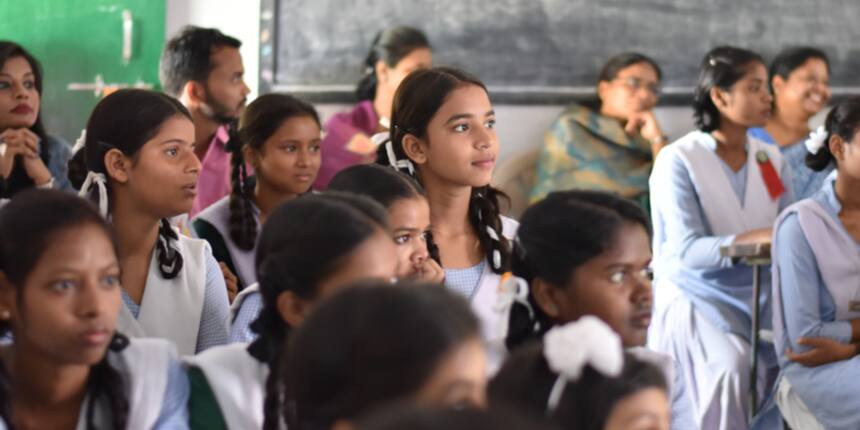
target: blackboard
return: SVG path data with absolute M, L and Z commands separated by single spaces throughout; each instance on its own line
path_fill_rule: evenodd
M 373 37 L 380 29 L 399 24 L 423 28 L 434 46 L 434 63 L 461 67 L 479 76 L 490 88 L 494 101 L 517 103 L 556 103 L 591 97 L 598 70 L 609 56 L 624 51 L 639 51 L 655 58 L 664 70 L 663 103 L 679 103 L 688 101 L 695 83 L 698 65 L 707 50 L 722 43 L 753 49 L 769 59 L 788 45 L 812 45 L 827 51 L 832 63 L 831 84 L 836 95 L 860 94 L 860 1 L 856 0 L 353 0 L 263 0 L 261 19 L 261 80 L 264 92 L 274 90 L 295 93 L 315 101 L 347 102 L 353 100 L 352 91 L 361 74 L 363 61 Z

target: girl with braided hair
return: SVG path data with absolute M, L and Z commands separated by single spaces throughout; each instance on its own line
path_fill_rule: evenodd
M 396 275 L 397 250 L 389 232 L 385 209 L 368 198 L 342 193 L 328 193 L 321 195 L 308 195 L 287 202 L 275 209 L 263 226 L 256 257 L 258 289 L 254 294 L 263 304 L 250 328 L 259 336 L 249 344 L 237 343 L 216 348 L 189 359 L 191 391 L 189 407 L 192 428 L 211 429 L 248 429 L 255 428 L 278 429 L 280 422 L 280 406 L 284 393 L 277 364 L 282 357 L 284 348 L 292 331 L 299 326 L 320 301 L 355 282 L 366 279 L 390 280 Z M 252 302 L 245 300 L 243 307 Z
M 60 191 L 31 189 L 20 192 L 0 213 L 0 336 L 12 335 L 13 342 L 0 348 L 0 428 L 49 429 L 188 429 L 186 403 L 189 391 L 186 377 L 173 346 L 164 339 L 129 339 L 117 330 L 118 314 L 122 306 L 118 249 L 110 228 L 95 208 L 80 198 Z
M 318 115 L 313 106 L 288 95 L 275 93 L 260 96 L 245 109 L 238 125 L 238 134 L 228 141 L 227 150 L 231 152 L 232 174 L 232 193 L 201 212 L 191 223 L 198 236 L 207 240 L 212 247 L 215 258 L 237 275 L 239 291 L 257 282 L 254 264 L 255 251 L 261 224 L 278 205 L 309 191 L 320 165 L 321 128 Z M 249 177 L 246 162 L 254 169 L 254 178 Z
M 404 79 L 396 92 L 392 109 L 390 140 L 379 147 L 378 160 L 380 164 L 393 166 L 417 179 L 426 190 L 430 204 L 431 232 L 439 250 L 447 286 L 469 298 L 473 309 L 481 319 L 484 339 L 488 344 L 491 372 L 498 366 L 504 353 L 504 340 L 498 329 L 506 317 L 495 310 L 500 275 L 509 270 L 510 240 L 515 233 L 518 223 L 501 215 L 501 201 L 508 199 L 503 193 L 489 185 L 499 148 L 495 127 L 495 114 L 486 89 L 480 80 L 460 70 L 440 67 L 415 71 Z
M 168 218 L 189 212 L 196 195 L 200 163 L 193 151 L 194 129 L 188 111 L 175 99 L 154 91 L 131 89 L 118 91 L 101 100 L 94 109 L 87 124 L 84 145 L 70 163 L 70 178 L 82 195 L 97 203 L 102 214 L 110 220 L 117 234 L 122 274 L 122 297 L 125 304 L 121 309 L 119 327 L 128 336 L 165 338 L 175 343 L 182 355 L 192 355 L 209 347 L 226 343 L 228 339 L 227 315 L 229 311 L 224 278 L 207 242 L 182 236 L 168 223 Z

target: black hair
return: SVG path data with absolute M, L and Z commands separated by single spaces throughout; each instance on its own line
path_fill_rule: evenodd
M 291 339 L 284 361 L 285 409 L 288 429 L 315 430 L 329 429 L 334 422 L 341 419 L 353 419 L 414 394 L 422 387 L 437 369 L 441 362 L 452 350 L 470 339 L 480 339 L 479 326 L 466 301 L 438 285 L 402 284 L 394 286 L 378 283 L 353 287 L 338 293 L 315 309 Z
M 492 408 L 488 410 L 468 409 L 434 409 L 411 406 L 403 406 L 373 414 L 359 421 L 355 427 L 359 430 L 437 430 L 441 429 L 450 430 L 528 430 L 541 429 L 546 430 L 557 429 L 552 424 L 544 420 L 528 419 L 515 411 Z
M 41 65 L 38 60 L 20 45 L 12 41 L 0 40 L 0 69 L 10 59 L 18 57 L 23 58 L 29 65 L 33 73 L 36 91 L 41 98 L 43 91 L 43 73 Z M 6 198 L 11 197 L 21 190 L 32 187 L 34 183 L 20 163 L 16 162 L 10 174 L 6 179 L 0 178 L 0 197 Z M 49 140 L 42 121 L 41 107 L 34 123 L 29 129 L 40 138 L 40 151 L 39 155 L 45 165 L 49 165 L 50 157 L 50 150 L 48 146 L 52 144 L 61 144 Z
M 390 67 L 396 67 L 401 60 L 417 49 L 424 48 L 432 48 L 425 34 L 417 29 L 404 26 L 396 26 L 380 32 L 373 39 L 371 48 L 364 61 L 363 68 L 363 76 L 357 86 L 355 93 L 358 100 L 373 100 L 376 94 L 377 80 L 375 67 L 378 61 L 382 61 Z
M 662 71 L 656 61 L 649 57 L 643 54 L 635 52 L 625 52 L 611 57 L 604 65 L 598 75 L 598 82 L 606 82 L 614 80 L 622 70 L 633 65 L 644 63 L 650 65 L 655 71 L 657 75 L 658 81 L 662 80 Z
M 420 198 L 426 198 L 426 192 L 415 179 L 404 173 L 388 167 L 384 167 L 376 164 L 361 164 L 351 166 L 337 173 L 329 183 L 328 190 L 349 192 L 370 197 L 388 209 L 397 201 L 405 199 Z M 428 251 L 431 258 L 440 263 L 438 248 L 432 238 L 432 233 L 428 231 L 427 242 Z
M 211 58 L 213 51 L 221 47 L 240 48 L 241 42 L 237 39 L 226 35 L 214 28 L 203 28 L 190 25 L 185 27 L 167 42 L 161 57 L 160 66 L 160 80 L 164 91 L 171 96 L 178 98 L 187 82 L 192 81 L 205 82 L 214 67 Z
M 693 104 L 695 124 L 701 131 L 708 132 L 716 130 L 720 127 L 721 115 L 718 109 L 711 99 L 711 90 L 715 88 L 727 90 L 746 75 L 750 70 L 749 66 L 753 63 L 765 64 L 763 58 L 758 54 L 745 49 L 729 46 L 721 46 L 713 49 L 707 53 L 700 64 L 698 82 L 694 92 Z
M 54 190 L 29 189 L 20 193 L 0 210 L 0 270 L 16 290 L 19 303 L 23 300 L 22 290 L 29 275 L 35 268 L 42 255 L 60 232 L 85 225 L 95 225 L 111 240 L 115 253 L 117 248 L 112 231 L 98 212 L 91 204 L 71 194 Z M 86 387 L 86 397 L 90 399 L 86 411 L 87 429 L 95 429 L 94 416 L 96 404 L 106 403 L 109 408 L 112 428 L 125 428 L 128 419 L 129 401 L 123 376 L 110 365 L 106 353 L 102 360 L 91 367 Z M 0 406 L 0 418 L 12 428 L 8 370 L 0 361 L 0 398 L 3 402 Z M 116 332 L 109 346 L 109 351 L 120 351 L 128 345 L 128 338 Z M 5 322 L 0 324 L 0 336 L 9 335 L 12 326 Z
M 443 67 L 434 67 L 413 72 L 406 77 L 396 91 L 393 106 L 389 139 L 395 156 L 399 160 L 408 160 L 403 145 L 403 139 L 408 133 L 421 138 L 426 137 L 428 123 L 441 107 L 450 93 L 457 89 L 471 85 L 478 86 L 486 92 L 486 88 L 480 80 L 461 70 Z M 469 203 L 468 218 L 480 241 L 481 247 L 494 273 L 501 274 L 509 270 L 510 265 L 511 245 L 504 235 L 501 217 L 501 202 L 509 203 L 508 195 L 490 185 L 472 188 Z M 385 166 L 394 164 L 386 151 L 387 143 L 381 145 L 377 153 L 377 162 Z M 498 267 L 494 263 L 494 253 L 499 253 L 500 261 Z M 420 184 L 420 176 L 411 173 Z M 488 233 L 488 229 L 492 230 L 493 234 Z
M 550 393 L 559 375 L 552 371 L 544 355 L 542 342 L 536 342 L 515 351 L 506 361 L 487 387 L 490 406 L 520 411 L 534 417 L 545 416 L 561 428 L 581 430 L 602 430 L 615 405 L 626 397 L 645 389 L 656 388 L 668 392 L 666 377 L 658 367 L 629 353 L 624 353 L 624 363 L 621 374 L 617 377 L 610 377 L 587 365 L 578 380 L 567 382 L 557 407 L 551 411 L 547 411 Z
M 564 288 L 580 266 L 610 249 L 616 241 L 619 230 L 627 223 L 639 224 L 651 235 L 649 218 L 639 205 L 632 201 L 611 193 L 585 190 L 556 191 L 527 209 L 522 216 L 515 243 L 512 264 L 513 274 L 524 279 L 530 284 L 538 277 L 555 287 Z M 529 341 L 541 338 L 554 324 L 542 310 L 530 291 L 528 299 L 532 312 L 523 304 L 513 303 L 509 316 L 509 330 L 505 341 L 508 349 L 513 350 Z
M 784 79 L 788 79 L 789 75 L 798 68 L 802 66 L 810 59 L 818 59 L 824 62 L 829 73 L 830 70 L 830 64 L 828 56 L 821 50 L 813 47 L 803 46 L 796 46 L 787 48 L 779 52 L 772 62 L 769 69 L 769 78 L 771 82 L 777 75 Z
M 81 188 L 89 171 L 108 176 L 104 162 L 105 154 L 112 149 L 117 149 L 125 155 L 134 159 L 144 144 L 155 136 L 163 124 L 172 118 L 178 116 L 191 120 L 190 112 L 177 100 L 160 92 L 138 89 L 121 89 L 107 96 L 100 101 L 93 110 L 87 123 L 84 147 L 74 154 L 69 163 L 69 178 L 75 188 Z M 165 279 L 173 279 L 181 272 L 183 265 L 183 258 L 179 250 L 174 247 L 172 242 L 179 239 L 177 234 L 167 219 L 161 219 L 156 244 L 156 255 L 158 259 L 160 272 Z M 97 190 L 92 189 L 87 197 L 96 203 L 99 199 Z M 109 182 L 107 186 L 110 195 Z
M 285 203 L 274 210 L 263 227 L 258 245 L 255 263 L 263 306 L 258 317 L 249 328 L 260 336 L 248 346 L 249 353 L 259 361 L 269 365 L 270 373 L 266 383 L 265 416 L 264 429 L 278 428 L 279 406 L 284 388 L 279 384 L 279 361 L 285 344 L 292 329 L 282 318 L 277 305 L 279 295 L 288 291 L 303 299 L 311 299 L 317 296 L 319 283 L 337 271 L 346 257 L 379 229 L 388 230 L 386 211 L 379 204 L 368 198 L 344 193 L 328 193 L 320 195 L 309 194 Z
M 831 136 L 840 136 L 846 144 L 850 143 L 853 139 L 860 125 L 860 96 L 854 96 L 839 103 L 829 112 L 825 121 L 825 127 L 827 134 L 823 144 L 816 154 L 806 153 L 805 163 L 809 168 L 815 171 L 823 171 L 832 163 L 836 164 L 836 160 L 831 151 L 829 145 Z
M 286 121 L 295 117 L 310 117 L 321 127 L 319 116 L 313 106 L 290 95 L 271 93 L 259 97 L 246 107 L 238 124 L 238 130 L 234 132 L 237 127 L 230 127 L 230 138 L 225 147 L 231 154 L 232 171 L 231 176 L 232 185 L 229 203 L 229 231 L 230 237 L 240 249 L 247 250 L 253 249 L 257 239 L 257 225 L 253 212 L 253 195 L 254 181 L 249 180 L 242 148 L 247 145 L 259 153 L 264 144 L 280 127 Z

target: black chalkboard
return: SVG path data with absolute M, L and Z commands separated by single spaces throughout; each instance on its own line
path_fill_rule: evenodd
M 461 67 L 479 76 L 490 88 L 494 101 L 521 103 L 554 103 L 590 97 L 599 68 L 610 55 L 624 51 L 640 51 L 655 58 L 664 70 L 664 102 L 687 100 L 695 83 L 697 65 L 708 49 L 723 43 L 752 49 L 769 58 L 788 45 L 812 45 L 823 49 L 831 57 L 834 94 L 860 94 L 860 0 L 372 0 L 262 0 L 261 69 L 263 91 L 288 91 L 316 101 L 346 102 L 353 100 L 352 91 L 361 74 L 362 63 L 374 35 L 381 29 L 400 23 L 424 29 L 434 46 L 434 63 Z

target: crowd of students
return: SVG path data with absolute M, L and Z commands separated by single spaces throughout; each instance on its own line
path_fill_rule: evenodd
M 810 131 L 809 119 L 827 107 L 829 59 L 812 47 L 787 48 L 768 65 L 756 52 L 729 46 L 715 47 L 702 58 L 692 106 L 696 129 L 670 144 L 654 114 L 663 73 L 656 61 L 638 52 L 612 56 L 598 76 L 596 104 L 571 105 L 553 123 L 540 150 L 532 204 L 517 221 L 505 216 L 506 194 L 490 185 L 500 147 L 491 95 L 479 78 L 459 69 L 432 66 L 432 45 L 419 29 L 389 28 L 374 38 L 357 91 L 359 105 L 323 123 L 313 105 L 286 94 L 265 94 L 248 103 L 239 41 L 214 29 L 187 27 L 166 43 L 160 67 L 163 91 L 121 89 L 99 100 L 74 148 L 47 133 L 39 116 L 44 75 L 36 59 L 15 42 L 0 41 L 0 365 L 0 428 L 257 429 L 686 429 L 857 429 L 860 425 L 850 381 L 860 370 L 860 193 L 860 108 L 860 97 L 834 105 L 823 127 Z M 720 250 L 742 244 L 772 244 L 773 267 L 766 269 L 760 297 L 753 297 L 753 268 Z M 774 333 L 752 348 L 752 311 L 758 301 L 763 329 Z M 758 375 L 750 377 L 750 361 L 758 360 Z M 757 390 L 759 403 L 750 405 L 750 390 Z

